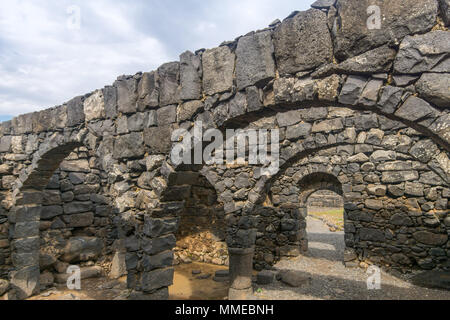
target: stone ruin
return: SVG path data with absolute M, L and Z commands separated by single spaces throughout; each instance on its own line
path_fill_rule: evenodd
M 251 291 L 252 270 L 269 268 L 282 257 L 299 255 L 308 248 L 305 217 L 308 197 L 318 190 L 328 190 L 342 196 L 345 213 L 346 262 L 365 262 L 400 271 L 450 269 L 449 161 L 450 143 L 450 33 L 447 27 L 450 21 L 449 0 L 403 0 L 399 1 L 363 0 L 319 0 L 307 11 L 293 13 L 283 21 L 275 21 L 268 28 L 251 33 L 212 49 L 182 53 L 180 61 L 164 64 L 155 71 L 120 77 L 113 84 L 53 108 L 20 116 L 0 124 L 0 297 L 23 299 L 34 295 L 54 279 L 64 281 L 65 270 L 69 264 L 81 265 L 85 272 L 106 272 L 115 277 L 126 274 L 131 299 L 167 299 L 174 272 L 173 264 L 190 260 L 230 265 L 230 299 L 244 299 Z M 178 128 L 192 128 L 194 121 L 202 121 L 205 128 L 280 129 L 280 171 L 274 176 L 260 175 L 260 165 L 174 165 L 170 158 L 172 132 Z M 378 5 L 382 15 L 381 29 L 369 29 L 367 25 L 367 6 Z

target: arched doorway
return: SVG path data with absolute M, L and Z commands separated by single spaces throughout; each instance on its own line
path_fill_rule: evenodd
M 163 203 L 169 204 L 180 203 L 180 208 L 174 213 L 172 218 L 177 224 L 172 239 L 174 246 L 173 250 L 160 253 L 166 256 L 168 260 L 173 260 L 174 270 L 173 282 L 169 289 L 169 299 L 176 300 L 221 300 L 227 297 L 229 285 L 228 268 L 229 264 L 228 251 L 226 240 L 225 215 L 223 207 L 218 201 L 216 191 L 212 185 L 201 173 L 193 171 L 177 171 L 170 176 L 169 180 L 172 184 L 162 194 Z
M 345 242 L 344 237 L 345 214 L 344 209 L 343 191 L 341 183 L 334 175 L 326 173 L 319 172 L 307 175 L 300 180 L 298 184 L 300 193 L 299 196 L 300 207 L 304 214 L 300 216 L 303 220 L 299 232 L 300 236 L 305 238 L 300 240 L 302 253 L 315 258 L 344 261 Z
M 68 289 L 67 285 L 69 267 L 79 267 L 81 280 L 105 276 L 120 277 L 126 273 L 124 252 L 122 259 L 113 259 L 116 248 L 118 253 L 122 249 L 117 246 L 117 231 L 113 228 L 114 209 L 106 187 L 106 176 L 99 168 L 96 154 L 80 143 L 68 143 L 52 149 L 43 154 L 33 170 L 17 192 L 15 205 L 12 209 L 14 225 L 12 239 L 12 259 L 15 270 L 12 274 L 11 283 L 17 298 L 24 299 L 37 294 L 43 290 L 56 287 L 61 292 Z M 83 282 L 82 289 L 87 289 Z

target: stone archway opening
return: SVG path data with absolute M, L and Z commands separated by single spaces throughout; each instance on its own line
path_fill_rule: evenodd
M 319 172 L 307 175 L 300 180 L 298 184 L 299 188 L 299 197 L 300 207 L 304 214 L 299 216 L 301 220 L 299 234 L 300 238 L 300 251 L 305 255 L 313 258 L 344 262 L 345 245 L 345 216 L 343 190 L 341 183 L 334 175 L 326 173 Z
M 225 213 L 223 207 L 218 201 L 215 189 L 204 176 L 197 172 L 189 171 L 178 171 L 169 180 L 174 181 L 175 185 L 169 187 L 161 197 L 168 203 L 176 201 L 182 203 L 181 209 L 176 212 L 177 229 L 174 233 L 176 241 L 173 250 L 173 258 L 174 272 L 173 283 L 169 288 L 169 299 L 180 300 L 221 300 L 227 297 L 229 285 L 228 268 L 229 264 L 228 251 L 226 240 Z
M 75 266 L 80 271 L 82 295 L 89 299 L 107 299 L 108 297 L 91 295 L 102 284 L 110 279 L 121 279 L 123 289 L 126 289 L 126 279 L 125 252 L 117 238 L 116 230 L 113 225 L 115 211 L 106 186 L 108 176 L 100 170 L 95 152 L 91 151 L 80 143 L 69 143 L 50 150 L 44 154 L 23 184 L 16 198 L 16 204 L 12 209 L 15 214 L 14 234 L 12 238 L 13 247 L 13 263 L 17 271 L 13 273 L 11 281 L 17 298 L 24 299 L 50 289 L 50 294 L 53 298 L 62 297 L 73 289 L 67 286 L 69 277 L 75 274 Z
M 344 261 L 345 244 L 344 223 L 344 212 L 343 197 L 335 192 L 327 189 L 321 189 L 312 193 L 309 197 L 306 203 L 306 225 L 305 232 L 307 247 L 302 246 L 302 253 L 310 257 L 335 261 Z

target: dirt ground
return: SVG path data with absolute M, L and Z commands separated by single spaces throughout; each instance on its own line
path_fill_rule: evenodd
M 228 268 L 218 266 L 200 263 L 192 263 L 176 266 L 175 267 L 174 283 L 169 289 L 170 300 L 223 300 L 228 298 L 228 282 L 215 282 L 213 279 L 215 272 L 219 270 L 225 270 Z M 61 285 L 42 292 L 40 295 L 31 298 L 28 300 L 126 300 L 129 294 L 126 283 L 126 276 L 116 280 L 105 278 L 82 279 L 80 291 L 74 290 L 68 290 L 66 286 Z M 195 276 L 192 271 L 195 271 Z

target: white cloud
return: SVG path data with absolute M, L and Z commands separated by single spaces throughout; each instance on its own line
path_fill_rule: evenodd
M 23 0 L 10 0 L 2 4 L 0 15 L 0 87 L 0 115 L 16 115 L 54 106 L 113 82 L 117 76 L 155 69 L 164 62 L 173 61 L 182 51 L 216 46 L 225 40 L 231 40 L 254 29 L 263 28 L 276 18 L 283 18 L 293 10 L 305 9 L 311 1 L 279 0 L 277 4 L 267 0 L 217 0 L 206 2 L 199 0 L 186 0 L 182 4 L 160 0 L 149 1 L 139 0 L 122 2 L 107 0 L 51 0 L 45 1 Z M 72 5 L 78 5 L 81 10 L 81 30 L 70 30 L 67 26 L 68 15 L 67 8 Z

